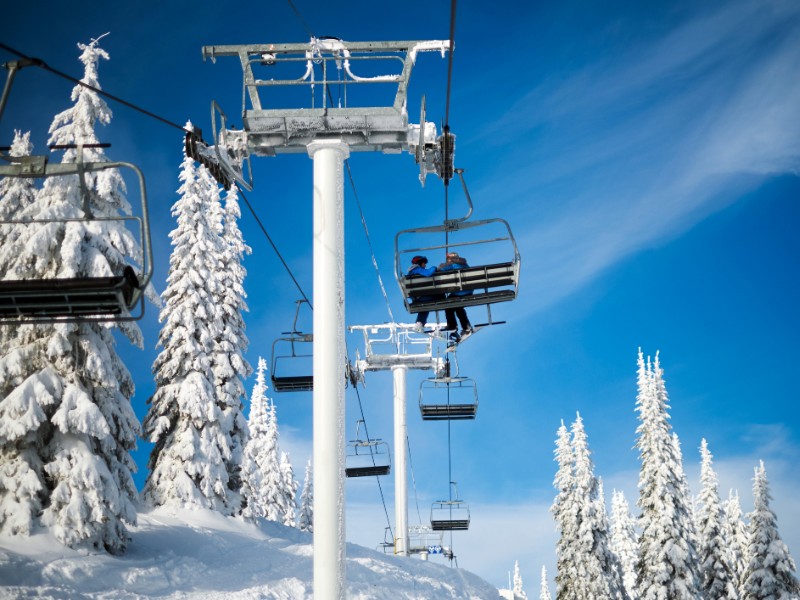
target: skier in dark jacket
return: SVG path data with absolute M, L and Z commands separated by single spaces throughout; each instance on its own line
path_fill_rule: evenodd
M 411 261 L 411 265 L 408 270 L 407 276 L 419 276 L 430 277 L 437 271 L 436 266 L 428 268 L 427 265 L 428 259 L 424 256 L 419 255 L 413 257 Z M 415 328 L 419 333 L 423 331 L 427 321 L 430 311 L 421 311 L 417 313 Z M 440 298 L 440 296 L 421 296 L 413 299 L 412 302 L 429 302 Z
M 447 324 L 447 330 L 453 332 L 450 336 L 451 341 L 458 342 L 462 336 L 470 334 L 473 330 L 464 307 L 457 307 L 445 309 Z M 455 252 L 449 252 L 446 256 L 446 262 L 439 265 L 438 270 L 445 271 L 468 267 L 467 260 Z M 473 293 L 471 289 L 449 293 L 447 297 L 454 297 L 470 295 Z M 459 335 L 457 329 L 456 317 L 461 324 L 462 330 Z

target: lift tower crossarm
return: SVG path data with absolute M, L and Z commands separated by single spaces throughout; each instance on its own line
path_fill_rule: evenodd
M 217 156 L 217 162 L 228 179 L 237 181 L 247 189 L 253 189 L 249 155 L 264 156 L 304 152 L 312 141 L 335 140 L 347 144 L 350 152 L 376 151 L 386 153 L 410 152 L 421 166 L 421 181 L 429 172 L 441 175 L 451 167 L 452 153 L 441 152 L 435 124 L 424 122 L 424 100 L 420 124 L 409 124 L 407 105 L 408 83 L 419 52 L 440 52 L 442 56 L 451 48 L 448 40 L 418 41 L 346 42 L 341 40 L 312 38 L 309 43 L 206 46 L 202 48 L 203 58 L 215 62 L 217 57 L 234 56 L 239 58 L 243 70 L 242 129 L 228 127 L 228 119 L 216 102 L 212 102 L 213 151 Z M 391 105 L 374 97 L 385 94 L 386 85 L 397 86 Z M 377 93 L 363 93 L 367 85 Z M 378 69 L 385 69 L 390 74 L 375 74 Z M 334 92 L 338 97 L 334 107 Z

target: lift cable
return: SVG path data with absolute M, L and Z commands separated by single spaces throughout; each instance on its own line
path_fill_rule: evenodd
M 414 490 L 414 494 L 417 513 L 418 517 L 418 521 L 421 525 L 422 519 L 420 511 L 415 478 L 413 466 L 413 461 L 411 453 L 411 449 L 410 440 L 407 434 L 406 436 L 407 448 L 408 448 L 409 464 L 412 482 L 412 486 Z
M 308 304 L 313 312 L 313 306 L 288 265 L 258 216 L 253 207 L 247 198 L 239 184 L 237 183 L 236 185 L 242 198 L 265 236 L 297 288 L 299 291 L 302 297 Z
M 448 70 L 446 94 L 445 121 L 445 127 L 449 132 L 449 115 L 451 90 L 454 44 L 456 10 L 457 0 L 451 0 L 450 28 L 449 39 Z
M 0 42 L 0 48 L 16 55 L 27 62 L 29 66 L 37 66 L 56 75 L 95 92 L 100 95 L 119 103 L 174 128 L 178 129 L 185 133 L 194 133 L 178 124 L 126 100 L 82 81 L 63 72 L 51 67 L 41 59 L 30 57 Z M 262 223 L 240 186 L 236 184 L 241 196 L 267 239 L 304 299 L 312 306 L 306 295 Z
M 443 128 L 443 140 L 445 145 L 451 142 L 449 121 L 451 98 L 452 78 L 456 14 L 457 0 L 451 0 L 449 41 L 448 70 L 446 88 L 446 94 L 445 117 Z M 448 210 L 449 206 L 449 178 L 445 172 L 444 179 L 445 223 L 449 218 Z M 449 232 L 445 232 L 445 251 L 449 252 Z
M 349 162 L 349 160 L 344 160 L 353 194 L 356 202 L 370 252 L 372 262 L 376 272 L 377 277 L 386 305 L 387 310 L 390 318 L 390 322 L 394 323 L 394 317 L 391 308 L 389 299 L 381 276 L 380 271 L 375 255 L 367 225 L 363 210 L 359 200 Z
M 375 478 L 378 484 L 379 489 L 382 502 L 387 521 L 387 523 L 392 539 L 394 539 L 394 535 L 392 531 L 390 519 L 386 503 L 384 494 L 380 480 L 380 478 L 376 476 Z M 355 388 L 362 422 L 364 423 L 364 429 L 367 440 L 370 440 L 361 398 L 357 386 Z
M 28 63 L 29 66 L 37 66 L 69 81 L 82 86 L 110 99 L 120 103 L 130 108 L 186 133 L 193 133 L 184 127 L 178 124 L 117 96 L 93 86 L 54 68 L 50 66 L 41 59 L 28 56 L 0 42 L 0 48 L 16 55 Z
M 313 32 L 305 20 L 300 12 L 296 7 L 292 1 L 293 0 L 287 0 L 289 5 L 292 9 L 300 21 L 307 34 L 311 37 L 315 37 Z

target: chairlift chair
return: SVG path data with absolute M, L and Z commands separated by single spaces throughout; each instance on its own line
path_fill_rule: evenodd
M 456 173 L 460 176 L 469 206 L 469 211 L 465 217 L 445 221 L 442 225 L 414 228 L 401 231 L 395 236 L 395 263 L 396 277 L 401 290 L 406 308 L 411 313 L 441 310 L 452 308 L 486 305 L 513 300 L 517 297 L 520 267 L 520 254 L 508 221 L 499 218 L 468 221 L 472 213 L 472 203 L 463 178 L 463 169 L 457 169 Z M 441 256 L 453 251 L 460 251 L 472 264 L 479 257 L 489 258 L 488 263 L 444 271 L 437 271 L 431 277 L 406 275 L 406 270 L 414 255 L 431 255 L 431 264 L 438 262 L 432 257 Z
M 357 427 L 356 439 L 349 442 L 347 448 L 345 466 L 345 477 L 361 477 L 389 475 L 391 462 L 388 444 L 380 439 L 360 439 L 358 432 L 363 421 L 359 419 Z
M 279 337 L 273 342 L 271 364 L 271 378 L 274 391 L 279 392 L 313 391 L 313 334 L 303 333 L 297 330 L 297 321 L 301 304 L 308 300 L 298 300 L 292 331 L 282 333 L 286 337 Z
M 419 396 L 419 403 L 422 419 L 434 421 L 445 420 L 466 420 L 475 418 L 478 406 L 478 398 L 476 382 L 468 377 L 452 376 L 437 378 L 429 378 L 422 381 L 420 385 Z
M 83 276 L 70 278 L 6 279 L 0 281 L 0 319 L 17 323 L 38 322 L 128 321 L 141 319 L 144 311 L 143 293 L 152 276 L 152 253 L 145 182 L 141 169 L 127 162 L 82 162 L 83 147 L 107 146 L 107 144 L 58 146 L 58 149 L 78 148 L 78 162 L 50 164 L 47 156 L 7 157 L 11 164 L 0 165 L 0 177 L 37 178 L 78 176 L 83 199 L 82 216 L 70 218 L 28 219 L 13 219 L 0 222 L 4 225 L 30 226 L 51 223 L 92 223 L 110 221 L 132 222 L 138 225 L 140 246 L 143 254 L 139 273 L 130 265 L 125 265 L 119 273 L 103 276 Z M 91 214 L 85 173 L 120 168 L 132 169 L 136 175 L 139 183 L 142 217 L 126 216 L 102 217 Z M 138 314 L 133 314 L 138 305 Z
M 435 531 L 447 531 L 468 530 L 470 522 L 470 514 L 469 505 L 462 500 L 457 499 L 435 501 L 432 505 L 430 518 L 431 524 L 431 528 Z M 458 498 L 458 491 L 455 482 L 451 482 L 451 490 L 455 490 L 454 498 Z

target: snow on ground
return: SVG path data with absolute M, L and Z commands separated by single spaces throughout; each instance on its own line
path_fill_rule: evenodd
M 184 510 L 177 514 L 172 510 L 161 508 L 139 515 L 139 525 L 131 528 L 132 542 L 123 556 L 66 549 L 47 533 L 38 533 L 29 538 L 0 536 L 0 598 L 27 598 L 128 600 L 161 599 L 292 600 L 313 598 L 313 550 L 312 535 L 265 520 L 256 525 L 204 510 Z M 347 550 L 347 598 L 351 600 L 429 599 L 497 600 L 498 590 L 472 573 L 416 558 L 399 558 L 348 543 Z

